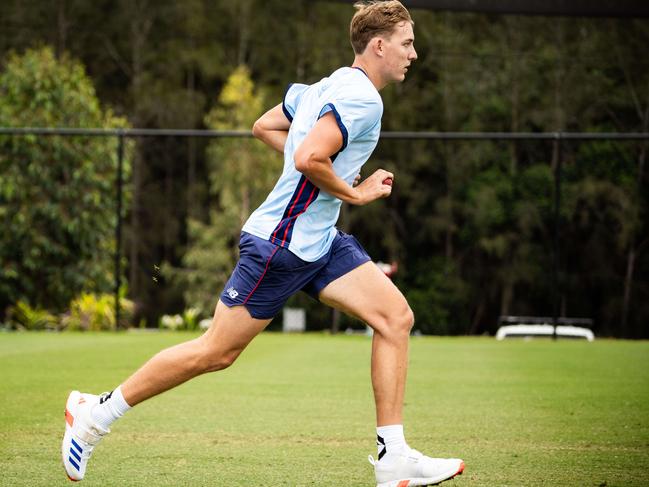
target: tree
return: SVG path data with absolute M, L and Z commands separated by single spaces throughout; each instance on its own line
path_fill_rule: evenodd
M 554 309 L 551 272 L 553 173 L 561 156 L 563 167 L 558 288 L 562 314 L 593 317 L 596 333 L 649 337 L 649 218 L 649 171 L 645 168 L 649 144 L 563 141 L 560 152 L 544 141 L 398 141 L 382 139 L 362 175 L 380 166 L 395 171 L 395 187 L 391 198 L 342 213 L 341 226 L 356 234 L 376 260 L 399 260 L 398 284 L 413 303 L 421 330 L 452 333 L 493 331 L 499 314 L 549 314 Z M 61 0 L 56 2 L 5 0 L 0 11 L 0 53 L 46 43 L 83 60 L 102 100 L 140 128 L 204 128 L 212 94 L 222 90 L 229 75 L 243 62 L 249 69 L 249 77 L 271 105 L 279 101 L 289 82 L 312 83 L 352 60 L 347 31 L 353 7 L 337 2 L 262 0 L 117 1 Z M 608 132 L 646 131 L 649 126 L 647 19 L 560 18 L 444 13 L 412 8 L 419 59 L 408 73 L 406 82 L 383 89 L 383 130 L 484 131 L 571 131 Z M 216 162 L 217 158 L 233 163 L 237 144 L 267 161 L 270 155 L 255 142 L 218 140 L 207 154 L 207 138 L 139 138 L 131 183 L 133 202 L 126 209 L 125 244 L 128 248 L 129 288 L 141 314 L 154 323 L 161 313 L 176 312 L 184 305 L 185 286 L 166 287 L 163 280 L 151 279 L 151 270 L 162 262 L 194 270 L 188 261 L 226 260 L 205 266 L 229 272 L 240 222 L 255 205 L 256 189 L 244 186 L 243 196 L 224 187 L 238 178 Z M 211 279 L 203 288 L 213 306 L 213 294 L 224 277 Z M 326 325 L 326 313 L 319 323 L 309 308 L 309 328 Z M 223 105 L 219 127 L 233 128 Z
M 88 137 L 2 136 L 0 140 L 0 218 L 3 222 L 3 231 L 0 237 L 0 311 L 19 300 L 53 310 L 62 310 L 80 291 L 108 291 L 112 278 L 114 249 L 116 153 L 114 140 Z M 125 122 L 101 108 L 91 81 L 80 63 L 64 55 L 58 61 L 49 47 L 25 51 L 23 55 L 11 54 L 0 77 L 0 126 L 12 127 L 125 127 Z
M 241 228 L 250 214 L 265 198 L 281 171 L 281 157 L 257 141 L 248 139 L 217 139 L 208 147 L 208 158 L 210 185 L 210 193 L 213 199 L 210 209 L 208 221 L 190 220 L 188 229 L 190 243 L 183 260 L 184 268 L 171 272 L 178 283 L 185 287 L 184 295 L 187 303 L 199 306 L 204 313 L 210 313 L 215 304 L 215 293 L 219 292 L 229 277 L 237 258 L 236 249 Z M 264 108 L 263 95 L 255 90 L 247 68 L 241 65 L 231 74 L 218 99 L 218 103 L 206 117 L 206 123 L 210 128 L 220 130 L 249 130 Z

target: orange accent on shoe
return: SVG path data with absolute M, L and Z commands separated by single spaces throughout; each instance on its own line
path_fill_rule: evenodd
M 409 480 L 404 480 L 398 483 L 397 487 L 408 487 L 409 485 Z
M 76 482 L 80 481 L 78 479 L 74 479 L 68 475 L 67 476 L 67 472 L 66 475 L 70 481 Z
M 65 414 L 65 419 L 69 426 L 73 426 L 74 418 L 71 414 L 66 407 Z
M 465 465 L 463 461 L 462 461 L 459 468 L 457 473 L 454 475 L 461 475 L 463 472 L 465 468 Z

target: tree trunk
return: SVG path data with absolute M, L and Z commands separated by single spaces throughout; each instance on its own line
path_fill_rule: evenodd
M 240 224 L 241 228 L 250 215 L 250 190 L 247 186 L 243 185 L 240 192 L 241 200 Z
M 622 337 L 628 337 L 628 318 L 630 306 L 634 272 L 636 252 L 635 251 L 634 244 L 631 244 L 627 256 L 627 264 L 624 285 L 621 331 Z
M 167 222 L 176 222 L 176 200 L 174 190 L 174 169 L 173 164 L 169 163 L 165 165 L 165 209 L 167 214 L 166 219 Z M 175 237 L 174 233 L 176 226 L 168 223 L 164 227 L 164 237 L 163 260 L 169 262 L 173 260 Z M 172 148 L 173 140 L 168 138 L 164 141 L 167 147 L 166 153 L 172 153 Z
M 647 141 L 643 140 L 638 158 L 638 167 L 635 191 L 633 195 L 633 224 L 629 241 L 629 248 L 627 254 L 627 262 L 624 283 L 621 330 L 622 336 L 629 336 L 628 321 L 631 305 L 631 300 L 635 267 L 635 261 L 644 243 L 638 246 L 636 242 L 637 236 L 637 229 L 639 225 L 642 187 L 647 148 Z M 630 96 L 644 132 L 649 131 L 649 90 L 645 92 L 644 105 L 631 77 L 626 63 L 619 49 L 619 43 L 613 43 L 614 48 L 629 91 Z M 615 23 L 617 35 L 621 37 L 626 34 L 619 31 L 619 27 Z
M 60 58 L 66 49 L 67 34 L 68 26 L 68 22 L 66 18 L 65 7 L 66 0 L 59 0 L 57 4 L 58 8 L 57 17 L 57 32 L 56 55 L 57 58 Z
M 626 338 L 629 334 L 628 325 L 628 320 L 631 304 L 631 298 L 635 266 L 636 255 L 636 228 L 639 218 L 640 197 L 644 175 L 644 170 L 647 147 L 646 141 L 643 141 L 642 147 L 638 159 L 638 169 L 636 191 L 634 199 L 634 223 L 627 255 L 627 264 L 624 285 L 621 328 L 622 336 Z M 645 120 L 644 129 L 646 132 L 649 120 Z
M 510 314 L 511 304 L 513 300 L 514 290 L 514 281 L 510 278 L 506 278 L 503 288 L 501 299 L 500 315 L 504 316 Z
M 303 16 L 309 20 L 305 23 L 300 23 L 297 28 L 298 30 L 298 41 L 296 47 L 296 52 L 297 56 L 296 63 L 296 80 L 301 81 L 306 79 L 307 75 L 307 64 L 309 60 L 310 44 L 310 39 L 312 38 L 312 34 L 311 30 L 313 25 L 316 25 L 317 19 L 314 13 L 315 12 L 311 2 L 301 2 L 300 7 L 304 9 Z
M 520 65 L 521 59 L 517 52 L 520 50 L 520 25 L 513 25 L 509 18 L 506 22 L 509 42 L 508 43 L 510 52 L 511 74 L 511 96 L 510 100 L 511 106 L 510 114 L 511 118 L 511 123 L 510 128 L 511 132 L 518 132 L 520 129 Z M 519 154 L 518 145 L 518 141 L 514 140 L 509 143 L 510 161 L 510 175 L 515 175 L 517 171 Z
M 193 137 L 189 137 L 187 144 L 187 159 L 188 157 L 187 172 L 186 205 L 186 218 L 189 219 L 197 217 L 194 212 L 196 197 L 196 191 L 195 187 L 196 181 L 196 139 Z M 195 68 L 193 64 L 189 69 L 186 86 L 189 93 L 194 93 L 195 89 Z M 196 50 L 194 37 L 191 37 L 190 42 L 192 50 Z
M 453 207 L 452 203 L 453 199 L 452 183 L 452 179 L 450 174 L 453 162 L 451 153 L 448 148 L 448 144 L 444 143 L 443 148 L 445 167 L 445 184 L 448 214 L 446 223 L 447 227 L 445 234 L 445 257 L 448 263 L 453 257 L 454 250 L 453 245 Z M 454 114 L 453 111 L 453 101 L 451 100 L 450 85 L 448 78 L 451 71 L 448 65 L 446 56 L 441 56 L 441 69 L 440 78 L 443 88 L 444 130 L 448 131 L 456 129 L 453 123 Z M 445 23 L 449 24 L 451 20 L 450 16 L 447 12 L 444 16 Z
M 131 41 L 131 94 L 134 103 L 134 123 L 136 127 L 144 126 L 142 110 L 138 102 L 142 87 L 142 76 L 144 72 L 143 51 L 153 21 L 151 17 L 145 17 L 149 10 L 147 1 L 139 1 L 130 4 L 132 9 L 130 29 Z M 130 268 L 130 294 L 137 297 L 139 293 L 140 243 L 140 194 L 143 181 L 142 166 L 142 140 L 137 138 L 133 161 L 133 197 L 131 215 Z
M 475 335 L 478 331 L 485 311 L 486 305 L 486 301 L 483 293 L 482 292 L 479 303 L 474 316 L 471 327 L 468 333 L 470 335 Z
M 239 15 L 240 20 L 239 25 L 239 37 L 237 62 L 239 66 L 244 65 L 247 59 L 250 35 L 250 19 L 251 3 L 249 0 L 245 0 L 239 3 L 240 8 Z
M 563 79 L 565 75 L 565 61 L 563 56 L 564 48 L 564 34 L 563 23 L 559 18 L 555 25 L 555 34 L 557 45 L 557 60 L 554 72 L 554 123 L 555 131 L 560 132 L 565 131 L 565 115 L 563 99 Z M 553 157 L 552 164 L 552 170 L 556 173 L 558 161 L 558 157 Z
M 331 315 L 331 333 L 333 334 L 337 334 L 340 330 L 340 312 L 337 308 L 332 308 Z
M 129 293 L 133 296 L 137 296 L 139 289 L 139 281 L 138 277 L 139 263 L 139 257 L 140 199 L 141 178 L 140 163 L 141 156 L 136 147 L 140 145 L 137 139 L 132 164 L 132 197 L 130 217 L 130 228 L 129 269 Z

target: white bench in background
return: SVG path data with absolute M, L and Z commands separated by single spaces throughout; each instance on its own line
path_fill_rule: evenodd
M 553 337 L 555 334 L 553 318 L 549 317 L 507 316 L 501 316 L 499 319 L 499 328 L 496 334 L 496 339 L 501 340 L 508 338 Z M 591 329 L 593 323 L 592 319 L 584 318 L 562 318 L 557 318 L 556 336 L 560 337 L 585 339 L 589 341 L 594 341 L 594 335 Z

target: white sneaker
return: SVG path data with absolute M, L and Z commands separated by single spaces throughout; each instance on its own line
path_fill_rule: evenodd
M 381 461 L 375 461 L 373 457 L 369 456 L 370 463 L 374 466 L 377 483 L 377 487 L 408 487 L 432 485 L 450 479 L 463 472 L 465 465 L 461 459 L 450 459 L 430 458 L 413 449 L 405 448 L 403 452 L 386 465 Z
M 84 478 L 87 463 L 95 446 L 99 443 L 103 436 L 110 432 L 95 423 L 90 415 L 93 406 L 99 402 L 99 396 L 72 391 L 67 400 L 65 412 L 66 427 L 61 449 L 63 464 L 69 480 L 78 481 Z

